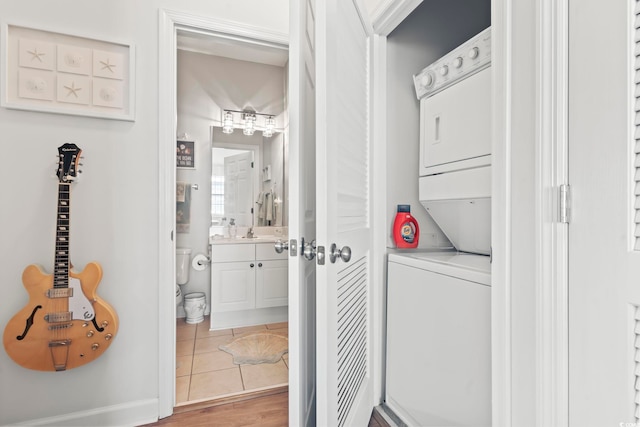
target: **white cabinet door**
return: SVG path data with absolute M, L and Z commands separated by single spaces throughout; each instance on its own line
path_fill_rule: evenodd
M 286 306 L 288 303 L 288 260 L 266 260 L 262 261 L 258 260 L 256 272 L 256 308 Z
M 240 262 L 212 263 L 212 312 L 221 312 L 243 310 L 251 309 L 255 308 L 255 290 L 256 272 L 255 261 L 244 261 Z

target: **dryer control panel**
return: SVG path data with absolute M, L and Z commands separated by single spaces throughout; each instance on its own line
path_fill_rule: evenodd
M 490 27 L 456 48 L 427 67 L 417 74 L 413 76 L 416 93 L 418 99 L 431 96 L 456 83 L 461 80 L 486 68 L 491 65 L 491 27 Z

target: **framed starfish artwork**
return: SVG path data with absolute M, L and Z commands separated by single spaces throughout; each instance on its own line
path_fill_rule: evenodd
M 133 45 L 3 23 L 1 28 L 2 36 L 0 68 L 0 105 L 5 108 L 52 113 L 131 121 L 135 120 L 135 82 L 134 67 L 135 53 Z

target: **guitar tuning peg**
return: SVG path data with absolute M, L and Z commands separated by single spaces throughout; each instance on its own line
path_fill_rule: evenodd
M 83 166 L 83 163 L 78 163 L 79 166 Z

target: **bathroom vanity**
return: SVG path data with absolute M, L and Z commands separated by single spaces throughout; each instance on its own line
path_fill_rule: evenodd
M 211 245 L 211 330 L 215 330 L 286 321 L 288 314 L 288 261 L 286 252 L 278 254 L 274 249 L 275 238 L 232 238 L 212 240 Z

